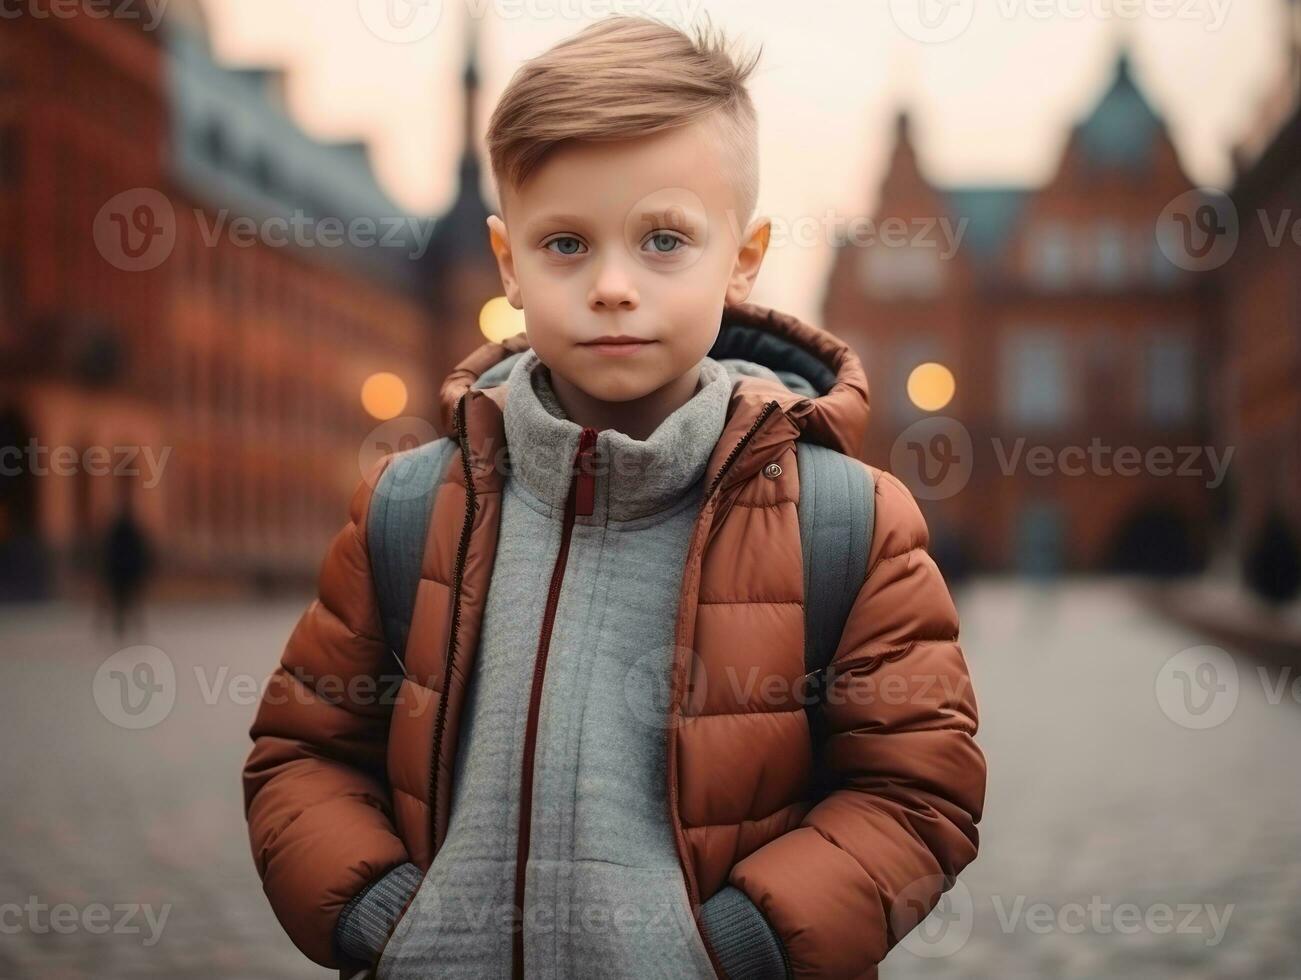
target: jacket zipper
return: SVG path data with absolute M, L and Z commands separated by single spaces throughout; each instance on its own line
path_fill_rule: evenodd
M 458 401 L 454 417 L 454 425 L 459 445 L 466 490 L 466 508 L 454 566 L 452 611 L 444 670 L 433 734 L 429 778 L 430 824 L 430 859 L 437 849 L 437 791 L 438 769 L 447 711 L 453 667 L 457 646 L 463 577 L 477 503 L 477 499 L 470 462 L 465 414 L 467 391 Z
M 732 449 L 707 489 L 705 496 L 706 502 L 713 493 L 744 447 L 767 420 L 770 415 L 780 407 L 778 401 L 769 401 L 749 429 L 741 438 Z
M 576 472 L 572 478 L 566 503 L 560 547 L 552 571 L 535 660 L 528 707 L 521 778 L 514 897 L 512 967 L 514 980 L 524 980 L 524 935 L 523 922 L 526 870 L 530 846 L 531 816 L 536 740 L 541 698 L 551 636 L 567 561 L 574 522 L 577 515 L 588 516 L 594 512 L 595 478 L 592 472 L 593 451 L 597 437 L 597 429 L 583 426 L 575 461 Z

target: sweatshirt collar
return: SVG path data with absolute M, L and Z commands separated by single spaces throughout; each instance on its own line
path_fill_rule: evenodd
M 580 522 L 628 521 L 654 514 L 673 506 L 703 476 L 712 453 L 724 429 L 733 380 L 724 366 L 708 356 L 700 365 L 700 382 L 692 398 L 668 416 L 646 440 L 636 440 L 617 430 L 605 429 L 598 432 L 595 447 L 595 509 L 590 518 L 579 518 Z M 562 511 L 567 498 L 582 427 L 567 417 L 550 384 L 550 372 L 531 348 L 514 363 L 507 382 L 504 425 L 512 475 L 543 503 Z

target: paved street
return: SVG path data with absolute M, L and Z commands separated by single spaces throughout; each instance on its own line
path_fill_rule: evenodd
M 1151 615 L 1126 583 L 1077 583 L 1055 589 L 986 581 L 959 594 L 964 641 L 979 697 L 990 781 L 980 857 L 935 915 L 886 961 L 883 977 L 1006 978 L 1301 977 L 1301 765 L 1301 710 L 1291 676 L 1243 661 L 1226 665 L 1194 649 L 1206 641 Z M 159 648 L 167 657 L 143 666 L 134 654 L 104 663 L 121 645 L 93 630 L 89 610 L 68 606 L 0 609 L 0 704 L 8 750 L 0 761 L 0 978 L 163 977 L 302 978 L 331 976 L 306 961 L 283 936 L 264 899 L 248 853 L 239 783 L 255 695 L 301 608 L 300 603 L 156 608 L 135 642 Z M 175 692 L 143 703 L 127 693 L 148 687 Z
M 113 910 L 108 922 L 116 926 L 133 903 L 151 907 L 162 928 L 157 942 L 142 910 L 123 923 L 127 930 L 92 933 L 89 923 L 56 933 L 48 914 L 20 913 L 22 930 L 0 940 L 0 976 L 54 978 L 159 977 L 304 978 L 330 975 L 303 958 L 281 932 L 261 892 L 249 850 L 242 811 L 240 768 L 250 744 L 246 734 L 254 709 L 233 681 L 241 673 L 263 681 L 297 617 L 294 605 L 153 609 L 139 641 L 162 649 L 175 665 L 175 703 L 167 717 L 150 727 L 131 731 L 105 718 L 93 693 L 113 691 L 95 680 L 99 665 L 120 646 L 109 635 L 95 636 L 89 612 L 81 607 L 0 613 L 0 704 L 9 748 L 0 764 L 5 790 L 0 806 L 0 902 L 25 904 L 33 897 L 49 906 L 70 902 L 78 911 L 97 903 Z M 3 920 L 7 933 L 18 916 L 11 912 Z
M 883 977 L 1012 980 L 1016 978 L 1287 978 L 1301 976 L 1301 774 L 1296 752 L 1301 742 L 1301 707 L 1295 699 L 1294 673 L 1269 670 L 1264 682 L 1249 660 L 1227 665 L 1220 678 L 1239 677 L 1238 698 L 1230 714 L 1231 692 L 1221 693 L 1203 716 L 1186 710 L 1179 673 L 1206 681 L 1197 647 L 1207 641 L 1150 615 L 1126 583 L 1094 583 L 1040 591 L 1031 586 L 985 584 L 959 597 L 964 642 L 982 712 L 980 742 L 989 760 L 990 776 L 980 855 L 933 917 L 887 959 Z M 1228 714 L 1216 728 L 1187 728 Z M 1194 708 L 1207 702 L 1193 689 Z

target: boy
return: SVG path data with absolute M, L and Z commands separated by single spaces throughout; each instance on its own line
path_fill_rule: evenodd
M 954 607 L 927 547 L 926 526 L 908 491 L 875 468 L 875 533 L 824 692 L 825 738 L 814 740 L 804 705 L 804 605 L 795 443 L 802 438 L 853 454 L 867 424 L 867 387 L 858 357 L 833 335 L 746 302 L 768 245 L 770 222 L 758 217 L 755 117 L 744 83 L 754 64 L 737 64 L 708 30 L 694 38 L 645 18 L 615 17 L 599 22 L 521 67 L 491 117 L 488 143 L 502 208 L 487 228 L 509 302 L 525 311 L 527 332 L 468 356 L 442 384 L 443 439 L 427 447 L 441 462 L 396 697 L 379 697 L 361 682 L 394 675 L 398 651 L 385 642 L 366 530 L 388 456 L 360 487 L 322 569 L 319 596 L 296 627 L 255 721 L 244 779 L 253 855 L 274 911 L 297 946 L 323 966 L 374 967 L 376 977 L 866 977 L 975 856 L 986 772 Z

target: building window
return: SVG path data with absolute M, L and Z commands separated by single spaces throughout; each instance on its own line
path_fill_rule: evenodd
M 276 193 L 280 187 L 275 166 L 265 152 L 259 151 L 253 158 L 250 170 L 250 177 L 261 191 L 270 195 Z
M 1194 358 L 1191 343 L 1183 336 L 1165 336 L 1153 339 L 1147 350 L 1145 394 L 1147 414 L 1152 422 L 1162 425 L 1186 423 L 1193 418 L 1195 403 L 1194 380 Z
M 1002 397 L 1003 411 L 1006 421 L 1023 426 L 1057 426 L 1067 421 L 1069 403 L 1066 346 L 1059 332 L 1051 329 L 1027 329 L 1011 333 L 1004 344 Z
M 861 271 L 863 286 L 870 295 L 880 299 L 909 298 L 930 298 L 940 292 L 944 281 L 944 269 L 938 249 L 934 247 L 892 246 L 876 244 L 865 248 L 862 258 Z
M 1097 283 L 1102 287 L 1112 289 L 1124 284 L 1127 277 L 1128 269 L 1127 237 L 1125 227 L 1114 221 L 1105 221 L 1096 228 L 1094 270 Z
M 1015 565 L 1020 574 L 1038 577 L 1052 577 L 1063 569 L 1065 553 L 1065 519 L 1059 502 L 1048 500 L 1028 500 L 1022 507 L 1017 517 L 1015 536 L 1016 540 Z
M 1150 256 L 1150 269 L 1152 281 L 1159 286 L 1168 287 L 1177 282 L 1181 274 L 1181 270 L 1168 256 L 1181 254 L 1182 244 L 1177 241 L 1177 232 L 1163 222 L 1156 235 L 1146 237 Z
M 1054 222 L 1042 225 L 1030 236 L 1028 248 L 1027 267 L 1031 280 L 1040 287 L 1051 290 L 1059 290 L 1070 286 L 1073 275 L 1073 257 L 1071 229 L 1066 224 Z
M 204 154 L 211 163 L 221 165 L 226 162 L 227 150 L 225 135 L 220 122 L 213 119 L 205 125 L 202 131 L 201 140 Z

